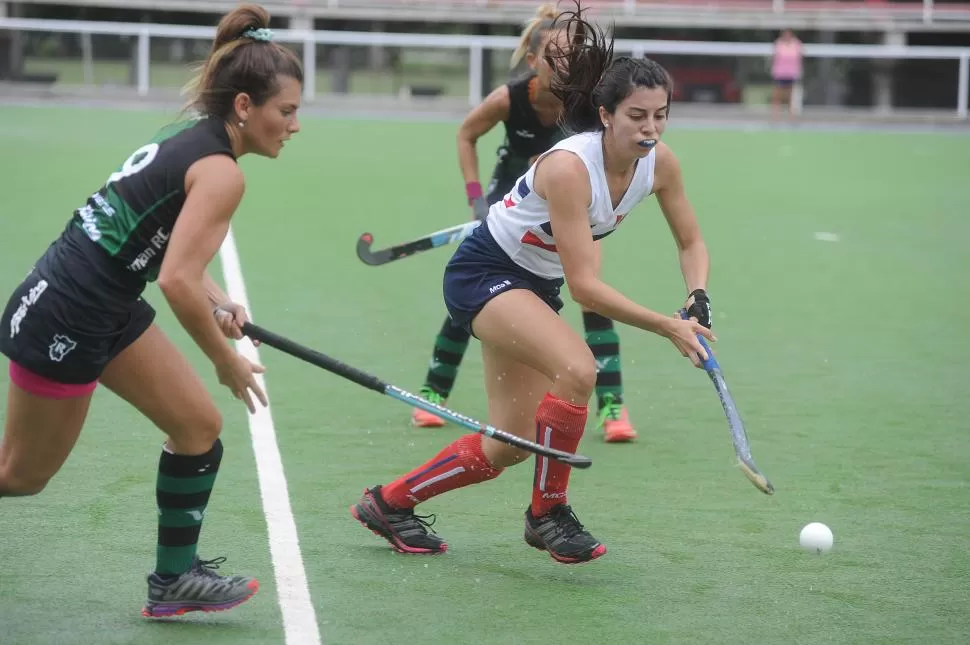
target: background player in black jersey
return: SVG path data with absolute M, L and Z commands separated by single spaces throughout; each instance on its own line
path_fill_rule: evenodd
M 75 214 L 60 237 L 48 248 L 10 299 L 0 321 L 0 349 L 11 361 L 7 411 L 0 453 L 0 497 L 38 494 L 58 471 L 76 443 L 98 381 L 135 407 L 168 436 L 159 460 L 156 494 L 159 518 L 156 568 L 148 577 L 148 600 L 141 614 L 152 617 L 229 609 L 254 596 L 259 583 L 245 576 L 219 576 L 212 570 L 221 559 L 204 561 L 195 554 L 202 520 L 222 457 L 221 415 L 187 359 L 153 322 L 154 310 L 140 296 L 147 282 L 156 280 L 177 318 L 214 365 L 220 382 L 254 411 L 253 397 L 267 405 L 253 374 L 264 371 L 233 350 L 225 337 L 240 338 L 246 312 L 227 297 L 205 271 L 224 239 L 244 191 L 244 178 L 236 159 L 247 153 L 276 158 L 285 140 L 300 129 L 295 115 L 301 99 L 302 67 L 292 52 L 270 41 L 269 14 L 259 5 L 240 5 L 221 19 L 211 51 L 193 86 L 193 105 L 202 115 L 169 126 L 136 151 Z
M 538 156 L 565 136 L 558 124 L 563 109 L 561 101 L 549 90 L 552 73 L 542 56 L 550 37 L 557 11 L 552 4 L 542 4 L 523 30 L 519 46 L 512 56 L 512 67 L 516 68 L 523 60 L 530 70 L 528 74 L 496 89 L 477 107 L 467 115 L 458 133 L 459 162 L 466 185 L 466 192 L 475 217 L 481 221 L 486 217 L 489 205 L 503 198 Z M 612 320 L 584 308 L 582 313 L 586 341 L 597 362 L 596 389 L 598 426 L 602 428 L 604 440 L 608 442 L 627 442 L 637 437 L 623 402 L 619 339 Z M 419 393 L 430 401 L 444 405 L 451 392 L 461 362 L 469 344 L 469 333 L 446 317 L 436 338 L 429 369 Z M 506 139 L 498 151 L 498 158 L 485 196 L 480 185 L 476 141 L 502 122 L 505 126 Z M 421 427 L 441 427 L 446 421 L 430 412 L 416 409 L 412 412 L 411 424 Z

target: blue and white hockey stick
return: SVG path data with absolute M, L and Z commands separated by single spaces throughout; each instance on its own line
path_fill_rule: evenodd
M 378 266 L 411 256 L 417 253 L 443 246 L 456 243 L 468 237 L 482 223 L 476 219 L 465 223 L 440 230 L 408 242 L 378 250 L 370 250 L 374 240 L 372 233 L 365 233 L 360 236 L 357 243 L 357 254 L 360 260 L 369 265 Z
M 775 488 L 756 466 L 752 456 L 743 422 L 722 373 L 721 368 L 713 352 L 703 336 L 697 334 L 698 340 L 704 348 L 708 356 L 707 360 L 703 362 L 703 367 L 712 381 L 717 392 L 732 435 L 735 452 L 739 461 L 739 466 L 748 479 L 760 490 L 769 495 L 773 494 Z M 686 309 L 680 309 L 680 317 L 687 320 L 688 316 Z

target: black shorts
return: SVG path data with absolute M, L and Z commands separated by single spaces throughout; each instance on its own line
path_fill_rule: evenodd
M 97 381 L 106 365 L 147 330 L 154 320 L 155 310 L 141 298 L 103 303 L 93 300 L 83 300 L 60 287 L 55 276 L 44 276 L 35 268 L 12 294 L 0 319 L 0 352 L 22 367 L 50 380 L 66 384 L 85 384 Z
M 486 202 L 490 205 L 502 200 L 506 194 L 512 190 L 520 176 L 528 170 L 529 165 L 521 160 L 504 157 L 496 166 L 487 188 Z
M 542 278 L 519 266 L 505 253 L 491 235 L 486 221 L 461 243 L 445 269 L 443 287 L 445 303 L 453 323 L 472 334 L 472 321 L 490 300 L 500 294 L 513 289 L 526 289 L 533 292 L 557 313 L 563 308 L 563 302 L 559 296 L 564 280 Z
M 775 85 L 780 88 L 792 88 L 797 80 L 790 78 L 775 78 L 774 81 Z
M 515 184 L 517 177 L 499 177 L 493 179 L 487 189 L 486 199 L 489 206 L 503 199 L 506 194 L 510 191 Z

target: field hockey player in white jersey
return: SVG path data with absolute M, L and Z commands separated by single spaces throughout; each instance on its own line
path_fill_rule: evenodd
M 564 103 L 566 124 L 574 134 L 541 155 L 503 200 L 493 204 L 484 224 L 460 245 L 445 270 L 443 295 L 451 318 L 481 340 L 490 424 L 570 453 L 577 451 L 587 419 L 587 404 L 596 380 L 596 362 L 584 338 L 559 316 L 561 287 L 565 282 L 572 300 L 604 317 L 664 336 L 697 367 L 705 353 L 695 334 L 713 340 L 706 288 L 709 259 L 694 213 L 685 195 L 679 165 L 671 150 L 660 142 L 670 109 L 671 81 L 665 69 L 649 59 L 612 58 L 612 39 L 582 18 L 580 9 L 559 16 L 560 28 L 545 55 L 555 71 L 553 89 Z M 369 488 L 351 511 L 355 518 L 404 553 L 441 553 L 448 546 L 413 509 L 416 505 L 444 492 L 496 478 L 504 469 L 524 460 L 529 454 L 474 432 L 458 439 L 428 461 L 390 483 Z M 637 304 L 598 278 L 594 241 L 610 234 L 636 205 L 655 193 L 677 244 L 688 296 L 685 304 L 691 319 L 664 315 Z M 524 541 L 564 564 L 587 562 L 606 554 L 606 547 L 584 528 L 566 500 L 570 466 L 544 458 L 536 458 L 531 503 L 524 513 Z

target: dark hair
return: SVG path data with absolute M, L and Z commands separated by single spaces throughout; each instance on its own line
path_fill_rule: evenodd
M 666 69 L 649 58 L 613 57 L 613 37 L 582 18 L 583 9 L 576 2 L 577 10 L 563 12 L 557 20 L 557 26 L 563 29 L 567 36 L 568 46 L 565 50 L 556 43 L 547 48 L 546 59 L 554 71 L 550 90 L 562 101 L 564 107 L 562 119 L 564 125 L 573 132 L 597 131 L 604 128 L 598 113 L 601 106 L 612 115 L 620 102 L 630 95 L 635 88 L 664 88 L 667 93 L 668 109 L 674 85 Z
M 554 4 L 544 3 L 538 7 L 533 17 L 525 23 L 517 49 L 513 52 L 510 67 L 514 69 L 528 53 L 537 53 L 542 40 L 543 35 L 551 29 L 555 23 L 557 13 Z
M 228 119 L 233 111 L 233 103 L 237 94 L 246 93 L 255 105 L 261 105 L 279 91 L 277 76 L 287 76 L 303 83 L 302 65 L 294 52 L 268 39 L 270 16 L 266 9 L 256 4 L 241 4 L 221 18 L 208 58 L 199 66 L 196 77 L 185 87 L 190 96 L 188 107 L 193 107 L 206 116 Z

